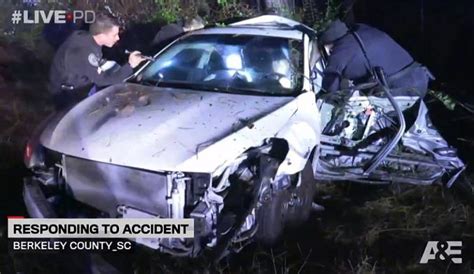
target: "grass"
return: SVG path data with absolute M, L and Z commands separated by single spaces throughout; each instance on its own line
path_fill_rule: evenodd
M 436 273 L 454 270 L 458 273 L 468 273 L 473 263 L 469 252 L 474 243 L 472 233 L 474 226 L 472 207 L 465 205 L 451 193 L 435 186 L 427 187 L 408 186 L 384 187 L 359 185 L 348 183 L 322 185 L 320 189 L 319 202 L 325 206 L 327 211 L 320 214 L 313 214 L 310 221 L 300 228 L 287 230 L 284 237 L 277 245 L 270 247 L 252 244 L 238 254 L 233 254 L 223 260 L 220 264 L 212 265 L 207 261 L 173 258 L 160 254 L 140 254 L 139 273 L 170 273 L 181 272 L 204 273 Z M 460 267 L 444 264 L 419 265 L 419 261 L 428 240 L 462 240 L 465 247 L 465 263 Z M 359 196 L 361 192 L 366 193 L 364 197 Z

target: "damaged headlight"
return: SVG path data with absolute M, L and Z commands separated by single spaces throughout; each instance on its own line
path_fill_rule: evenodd
M 24 163 L 26 167 L 30 169 L 37 168 L 44 168 L 45 166 L 45 148 L 38 142 L 32 139 L 30 139 L 27 143 L 24 153 Z

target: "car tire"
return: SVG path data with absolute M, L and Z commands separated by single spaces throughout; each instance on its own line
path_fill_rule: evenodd
M 316 182 L 314 178 L 312 166 L 310 160 L 308 160 L 304 168 L 300 173 L 301 179 L 300 185 L 290 192 L 290 199 L 292 195 L 294 198 L 295 196 L 296 202 L 290 203 L 288 207 L 288 212 L 286 220 L 286 223 L 291 226 L 298 226 L 307 221 L 311 213 L 312 206 L 314 197 L 316 190 Z
M 285 190 L 279 191 L 273 194 L 271 198 L 263 202 L 261 207 L 258 209 L 257 216 L 258 228 L 256 236 L 257 240 L 261 243 L 267 246 L 273 245 L 279 238 L 284 230 L 286 213 L 287 207 L 287 203 L 289 199 L 289 192 Z

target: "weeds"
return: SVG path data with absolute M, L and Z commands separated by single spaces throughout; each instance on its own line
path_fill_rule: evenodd
M 245 3 L 233 0 L 232 1 L 226 0 L 218 1 L 218 5 L 211 8 L 208 22 L 211 24 L 216 24 L 227 21 L 233 18 L 243 18 L 252 17 L 257 15 L 257 11 Z
M 172 23 L 178 21 L 181 17 L 182 9 L 180 4 L 179 1 L 171 0 L 155 0 L 155 1 L 157 5 L 157 12 L 154 19 L 158 21 L 162 21 L 166 24 Z
M 344 12 L 341 7 L 342 7 L 341 0 L 327 0 L 326 3 L 325 11 L 317 10 L 316 9 L 311 11 L 311 22 L 314 29 L 319 32 L 324 31 L 331 22 L 338 18 L 342 18 Z

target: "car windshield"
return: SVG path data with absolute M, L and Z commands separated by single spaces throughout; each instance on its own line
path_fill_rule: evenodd
M 303 64 L 303 46 L 301 41 L 285 38 L 247 35 L 192 35 L 174 44 L 156 58 L 137 78 L 139 82 L 147 84 L 209 90 L 214 91 L 247 94 L 276 95 L 289 96 L 298 94 L 301 89 L 303 76 L 302 70 Z

